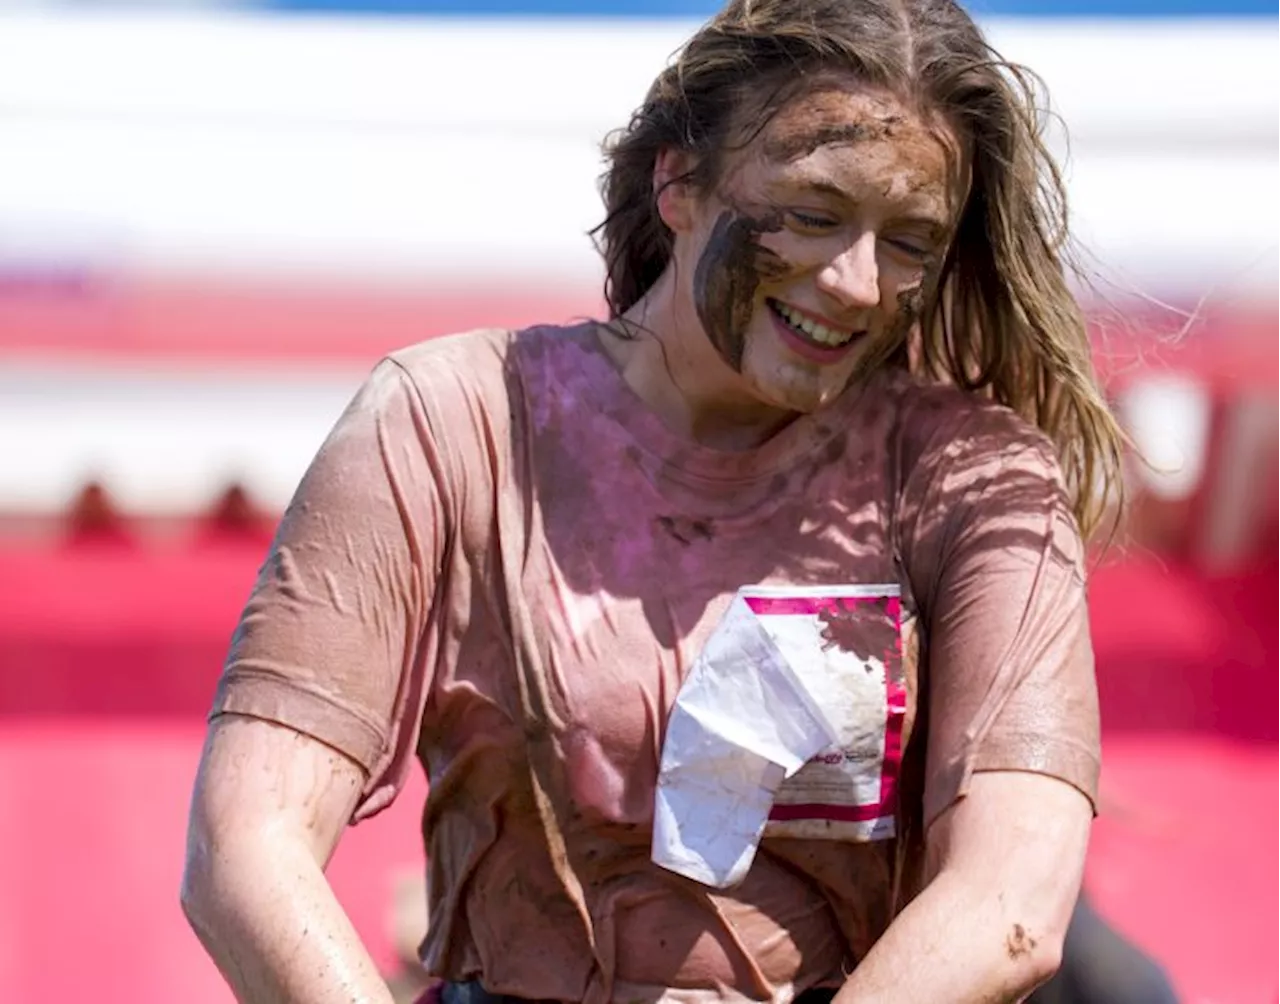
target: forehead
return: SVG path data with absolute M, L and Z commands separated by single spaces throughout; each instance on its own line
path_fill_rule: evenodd
M 832 78 L 786 101 L 743 149 L 739 170 L 779 174 L 799 181 L 817 178 L 858 198 L 868 184 L 884 197 L 922 196 L 954 208 L 965 190 L 965 168 L 962 145 L 955 130 L 941 116 L 927 115 L 891 93 L 848 79 Z

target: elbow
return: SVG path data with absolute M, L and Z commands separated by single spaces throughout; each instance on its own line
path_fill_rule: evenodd
M 323 872 L 305 842 L 280 828 L 253 827 L 244 823 L 230 827 L 207 828 L 196 822 L 189 831 L 178 899 L 183 914 L 202 943 L 211 950 L 215 944 L 243 928 L 247 918 L 279 907 L 281 875 L 315 876 L 323 882 Z
M 1041 924 L 1034 928 L 1015 922 L 1007 934 L 1004 947 L 1010 970 L 1008 982 L 1012 984 L 1012 999 L 1020 999 L 1050 980 L 1058 971 L 1062 963 L 1066 933 L 1065 924 Z
M 213 880 L 207 854 L 203 854 L 196 848 L 194 839 L 189 839 L 179 890 L 179 901 L 183 914 L 194 931 L 203 940 L 210 926 L 211 914 Z
M 1051 979 L 1058 971 L 1062 962 L 1066 931 L 1043 931 L 1039 937 L 1032 937 L 1023 930 L 1020 925 L 1015 925 L 1010 944 L 1017 944 L 1012 939 L 1020 933 L 1024 939 L 1020 948 L 1010 948 L 1010 957 L 1017 963 L 1019 987 L 1028 993 Z
M 178 893 L 180 907 L 188 923 L 207 948 L 211 938 L 233 913 L 245 879 L 255 872 L 246 856 L 248 847 L 243 840 L 230 841 L 214 832 L 198 818 L 193 818 L 188 829 L 183 867 Z
M 205 951 L 221 968 L 227 958 L 229 949 L 243 933 L 247 917 L 252 913 L 256 888 L 262 888 L 261 869 L 254 870 L 235 854 L 214 853 L 211 848 L 194 839 L 189 839 L 179 890 L 179 905 L 190 928 Z

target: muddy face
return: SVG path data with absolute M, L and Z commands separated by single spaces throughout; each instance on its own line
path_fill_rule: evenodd
M 688 293 L 707 340 L 761 402 L 788 411 L 810 412 L 839 396 L 870 350 L 905 340 L 927 306 L 931 277 L 943 257 L 966 193 L 959 140 L 945 124 L 908 106 L 889 93 L 871 89 L 852 79 L 834 78 L 783 106 L 753 140 L 729 158 L 719 187 L 703 199 L 682 255 L 692 263 Z
M 779 232 L 784 226 L 780 213 L 772 212 L 756 217 L 726 208 L 717 219 L 697 264 L 693 279 L 694 301 L 698 316 L 708 337 L 723 359 L 735 370 L 741 372 L 747 331 L 756 308 L 758 290 L 763 280 L 785 274 L 786 264 L 774 251 L 759 242 L 762 234 Z
M 902 115 L 879 109 L 859 119 L 850 120 L 845 117 L 847 109 L 842 107 L 837 92 L 821 90 L 809 95 L 809 115 L 785 118 L 768 136 L 763 143 L 766 155 L 775 162 L 786 163 L 810 156 L 821 147 L 848 145 L 893 139 L 897 127 L 903 123 Z
M 932 286 L 931 276 L 927 273 L 920 281 L 900 291 L 897 296 L 896 311 L 891 330 L 891 339 L 895 341 L 906 339 L 920 320 L 926 305 L 926 290 Z

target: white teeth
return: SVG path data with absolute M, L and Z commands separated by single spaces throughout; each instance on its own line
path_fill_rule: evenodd
M 854 332 L 839 332 L 817 323 L 793 310 L 783 303 L 772 300 L 778 312 L 788 323 L 802 331 L 813 340 L 825 345 L 834 347 L 844 344 L 852 339 Z

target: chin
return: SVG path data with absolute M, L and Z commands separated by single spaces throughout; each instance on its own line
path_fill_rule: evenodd
M 838 399 L 848 385 L 857 364 L 851 358 L 847 364 L 819 365 L 796 357 L 777 344 L 770 330 L 763 338 L 756 331 L 747 343 L 742 374 L 759 400 L 775 408 L 794 413 L 808 414 L 819 410 Z
M 815 412 L 838 397 L 840 390 L 834 388 L 798 387 L 791 385 L 780 385 L 772 381 L 756 381 L 752 380 L 752 390 L 756 397 L 766 404 L 784 411 L 803 414 Z
M 836 379 L 819 379 L 813 371 L 803 371 L 787 374 L 778 371 L 782 367 L 772 366 L 769 373 L 761 373 L 749 362 L 744 374 L 750 385 L 753 395 L 766 404 L 787 412 L 807 414 L 817 411 L 836 400 L 848 384 L 848 376 Z

